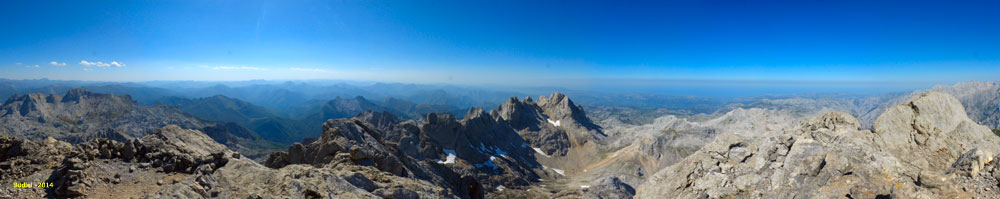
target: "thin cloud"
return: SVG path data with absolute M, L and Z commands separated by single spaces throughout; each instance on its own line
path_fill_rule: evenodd
M 323 69 L 315 68 L 305 68 L 291 67 L 290 70 L 302 72 L 311 72 L 324 73 L 328 73 L 329 71 Z
M 217 66 L 210 68 L 213 70 L 264 70 L 266 69 L 258 67 L 242 66 Z
M 26 68 L 38 68 L 41 66 L 37 65 L 25 65 Z
M 84 71 L 91 71 L 94 69 L 90 68 L 83 68 Z
M 113 61 L 110 63 L 106 63 L 98 61 L 99 62 L 89 62 L 85 60 L 83 60 L 79 62 L 80 65 L 87 66 L 106 67 L 122 67 L 126 66 L 124 63 Z
M 60 62 L 51 61 L 53 62 L 49 62 L 49 65 L 56 66 L 65 66 L 68 65 L 64 62 L 60 63 Z

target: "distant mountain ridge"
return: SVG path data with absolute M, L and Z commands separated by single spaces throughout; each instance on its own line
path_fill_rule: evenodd
M 219 122 L 200 119 L 186 114 L 180 110 L 170 106 L 163 105 L 143 106 L 132 100 L 130 96 L 95 93 L 84 89 L 74 88 L 63 94 L 41 94 L 15 95 L 6 100 L 0 109 L 0 132 L 9 136 L 40 140 L 50 137 L 75 143 L 79 143 L 98 138 L 106 138 L 114 140 L 123 141 L 144 136 L 163 126 L 172 124 L 191 129 L 199 129 L 217 141 L 245 152 L 249 155 L 260 154 L 251 152 L 249 148 L 260 149 L 274 147 L 273 143 L 267 142 L 251 131 L 233 123 Z
M 317 107 L 308 115 L 298 118 L 291 118 L 282 116 L 274 111 L 242 100 L 221 95 L 191 99 L 182 97 L 167 97 L 156 101 L 164 104 L 174 106 L 185 112 L 202 118 L 219 121 L 236 123 L 258 134 L 264 139 L 287 144 L 300 141 L 305 138 L 319 136 L 321 124 L 326 120 L 340 118 L 351 118 L 365 111 L 389 112 L 395 115 L 405 116 L 406 119 L 419 119 L 428 113 L 440 113 L 444 112 L 455 113 L 460 111 L 450 106 L 419 105 L 408 101 L 392 98 L 384 102 L 374 102 L 360 96 L 349 98 L 337 97 Z
M 142 105 L 150 105 L 160 98 L 172 96 L 190 98 L 201 98 L 221 95 L 241 100 L 277 111 L 282 116 L 296 118 L 312 113 L 311 110 L 337 97 L 347 98 L 362 96 L 371 101 L 386 102 L 391 98 L 400 99 L 437 110 L 443 106 L 451 106 L 455 110 L 449 111 L 460 117 L 468 107 L 493 107 L 511 96 L 547 95 L 554 92 L 560 92 L 572 95 L 579 104 L 587 106 L 616 106 L 640 108 L 657 108 L 666 107 L 678 110 L 688 110 L 697 113 L 711 113 L 726 105 L 726 100 L 702 97 L 661 94 L 613 93 L 570 89 L 555 87 L 522 87 L 470 86 L 423 84 L 388 83 L 333 81 L 264 81 L 260 80 L 246 81 L 158 81 L 127 83 L 113 82 L 48 80 L 13 80 L 0 78 L 0 100 L 14 94 L 42 93 L 51 94 L 63 93 L 71 88 L 84 88 L 97 92 L 122 95 L 127 93 Z M 399 115 L 418 119 L 420 115 Z
M 169 97 L 158 100 L 158 103 L 162 103 L 168 105 L 176 107 L 185 112 L 203 118 L 219 121 L 236 123 L 258 134 L 261 138 L 272 141 L 282 143 L 292 143 L 308 136 L 310 131 L 309 125 L 302 123 L 302 121 L 279 116 L 280 115 L 266 108 L 255 105 L 245 101 L 220 95 L 216 95 L 209 97 L 192 99 L 180 97 Z
M 238 123 L 258 118 L 272 117 L 278 114 L 265 108 L 237 99 L 227 97 L 223 95 L 216 95 L 209 97 L 192 99 L 177 97 L 169 97 L 157 101 L 159 102 L 177 107 L 186 112 L 204 118 L 212 118 L 219 121 L 232 122 Z

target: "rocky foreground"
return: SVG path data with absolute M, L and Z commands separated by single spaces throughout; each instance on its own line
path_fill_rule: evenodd
M 331 119 L 322 124 L 322 136 L 291 145 L 286 151 L 272 153 L 260 163 L 245 157 L 202 132 L 170 125 L 140 137 L 111 139 L 99 138 L 74 144 L 52 139 L 26 139 L 19 137 L 0 137 L 0 192 L 0 198 L 59 198 L 76 197 L 101 198 L 632 198 L 1000 198 L 1000 159 L 1000 139 L 987 128 L 970 119 L 960 101 L 947 93 L 925 92 L 886 110 L 867 131 L 855 117 L 835 110 L 800 119 L 784 110 L 738 109 L 717 118 L 695 122 L 677 118 L 662 118 L 649 125 L 610 130 L 594 124 L 570 99 L 559 93 L 537 100 L 512 98 L 489 113 L 480 108 L 471 108 L 461 121 L 448 114 L 430 114 L 418 121 L 402 121 L 389 113 L 368 111 L 349 119 Z M 14 183 L 42 183 L 44 187 L 11 187 Z
M 197 130 L 189 130 L 170 125 L 143 137 L 123 141 L 101 138 L 75 145 L 50 138 L 40 141 L 10 137 L 3 137 L 0 169 L 7 170 L 0 177 L 2 184 L 52 182 L 52 187 L 34 188 L 4 188 L 0 193 L 1 197 L 10 197 L 183 198 L 492 198 L 544 196 L 542 192 L 504 192 L 506 188 L 528 190 L 532 184 L 563 176 L 560 170 L 546 167 L 537 161 L 536 154 L 545 154 L 539 147 L 544 143 L 582 144 L 592 131 L 578 132 L 568 136 L 567 128 L 579 129 L 595 128 L 566 96 L 556 93 L 536 104 L 530 100 L 520 108 L 499 108 L 490 115 L 480 108 L 472 108 L 460 121 L 447 114 L 430 114 L 420 121 L 400 121 L 389 113 L 365 112 L 351 119 L 333 119 L 323 123 L 323 133 L 319 138 L 294 144 L 285 152 L 275 152 L 262 164 L 241 156 Z M 539 124 L 548 126 L 515 130 L 511 123 Z M 541 135 L 532 142 L 525 141 L 522 134 Z M 617 181 L 609 179 L 609 185 L 622 185 Z M 551 148 L 568 153 L 565 148 Z
M 831 112 L 804 121 L 794 130 L 772 132 L 760 135 L 750 135 L 735 133 L 719 135 L 714 141 L 678 163 L 659 171 L 638 189 L 637 198 L 887 198 L 999 198 L 1000 161 L 993 161 L 1000 150 L 1000 139 L 987 128 L 970 120 L 958 100 L 948 94 L 928 92 L 889 109 L 876 120 L 873 131 L 861 130 L 858 120 L 845 113 Z
M 277 169 L 269 168 L 241 156 L 198 131 L 181 129 L 176 126 L 167 126 L 150 135 L 123 143 L 111 140 L 99 139 L 75 146 L 52 139 L 38 142 L 9 138 L 0 139 L 0 149 L 7 152 L 0 156 L 4 161 L 0 165 L 6 171 L 0 177 L 3 184 L 8 185 L 17 182 L 53 182 L 52 187 L 34 188 L 1 188 L 0 197 L 13 198 L 69 197 L 112 198 L 354 198 L 414 198 L 419 196 L 449 198 L 458 198 L 451 189 L 443 188 L 432 183 L 382 171 L 374 167 L 350 164 L 340 164 L 332 163 L 327 166 L 290 165 Z M 352 159 L 359 155 L 338 154 L 337 158 Z

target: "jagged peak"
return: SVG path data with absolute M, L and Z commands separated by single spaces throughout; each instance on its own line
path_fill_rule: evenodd
M 560 92 L 555 92 L 551 94 L 550 93 L 549 100 L 561 101 L 567 98 L 568 97 L 564 94 Z
M 464 117 L 465 119 L 478 118 L 483 116 L 484 114 L 485 116 L 485 112 L 482 107 L 471 107 L 467 112 L 465 116 Z
M 507 103 L 513 104 L 520 103 L 521 101 L 520 102 L 516 96 L 511 96 L 513 97 L 507 98 L 509 99 L 505 101 L 504 104 L 509 104 Z
M 549 97 L 541 96 L 538 101 L 538 104 L 549 118 L 557 119 L 568 118 L 572 118 L 578 122 L 590 127 L 595 129 L 596 125 L 589 124 L 592 123 L 586 116 L 583 108 L 575 104 L 569 97 L 564 94 L 559 92 L 554 92 Z
M 473 107 L 468 110 L 468 111 L 465 116 L 464 116 L 462 121 L 468 123 L 466 122 L 481 120 L 485 120 L 494 121 L 494 117 L 487 113 L 486 113 L 482 107 Z
M 538 102 L 539 106 L 550 107 L 564 107 L 570 109 L 580 109 L 575 104 L 569 97 L 564 94 L 560 92 L 551 93 L 548 97 L 544 96 L 540 96 Z

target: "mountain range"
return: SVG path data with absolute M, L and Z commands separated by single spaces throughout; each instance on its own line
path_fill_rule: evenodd
M 165 125 L 172 124 L 188 129 L 197 129 L 208 135 L 217 141 L 254 157 L 260 157 L 259 149 L 274 149 L 278 144 L 262 139 L 255 133 L 234 123 L 211 121 L 192 116 L 172 106 L 160 105 L 146 106 L 140 105 L 127 95 L 118 95 L 95 93 L 84 89 L 74 88 L 63 94 L 43 94 L 15 95 L 6 100 L 0 109 L 0 122 L 3 126 L 0 130 L 1 135 L 40 140 L 50 137 L 72 143 L 80 143 L 97 138 L 104 138 L 119 141 L 125 141 L 144 136 Z
M 54 197 L 255 198 L 739 198 L 976 198 L 1000 195 L 1000 154 L 1000 138 L 990 129 L 997 129 L 1000 82 L 968 82 L 911 92 L 873 95 L 832 95 L 764 96 L 749 101 L 729 103 L 691 98 L 694 103 L 716 108 L 699 108 L 624 106 L 579 103 L 560 91 L 537 97 L 506 97 L 489 110 L 476 105 L 465 109 L 460 101 L 476 101 L 471 97 L 447 97 L 452 92 L 434 93 L 416 103 L 400 98 L 336 97 L 322 103 L 311 103 L 308 113 L 294 117 L 270 107 L 220 94 L 200 97 L 162 96 L 144 106 L 127 95 L 103 94 L 77 88 L 68 89 L 65 94 L 14 94 L 0 108 L 0 151 L 1 183 L 53 181 L 53 189 L 1 189 L 0 196 Z M 415 87 L 380 85 L 398 92 Z

